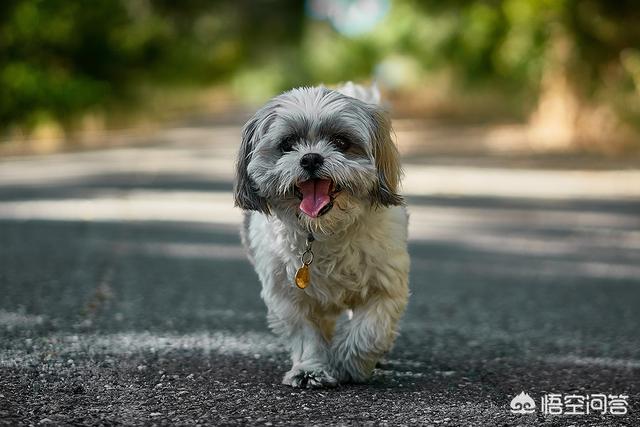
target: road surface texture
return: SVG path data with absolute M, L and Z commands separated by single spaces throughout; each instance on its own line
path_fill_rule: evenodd
M 232 206 L 232 164 L 240 133 L 238 125 L 196 125 L 166 130 L 137 145 L 112 149 L 0 160 L 0 424 L 69 425 L 317 424 L 459 425 L 480 426 L 509 425 L 640 426 L 640 169 L 629 160 L 624 164 L 587 157 L 536 156 L 512 150 L 490 155 L 487 147 L 504 143 L 508 136 L 474 130 L 456 131 L 399 121 L 396 127 L 406 166 L 405 192 L 411 214 L 410 237 L 412 297 L 396 345 L 368 384 L 342 386 L 333 390 L 294 390 L 279 383 L 289 364 L 283 346 L 267 329 L 258 279 L 244 255 L 237 233 L 242 214 Z M 543 414 L 542 398 L 551 393 L 583 396 L 597 394 L 627 395 L 626 415 L 600 414 L 572 415 L 562 400 L 561 415 Z M 537 404 L 533 414 L 511 414 L 509 401 L 524 390 Z

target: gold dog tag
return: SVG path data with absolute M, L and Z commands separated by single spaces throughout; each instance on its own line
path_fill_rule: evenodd
M 309 285 L 310 281 L 310 275 L 309 266 L 313 261 L 314 255 L 312 251 L 312 244 L 314 240 L 313 236 L 310 232 L 306 242 L 306 247 L 305 251 L 301 254 L 300 260 L 302 264 L 298 269 L 295 275 L 294 279 L 296 286 L 300 289 L 305 289 Z
M 295 277 L 295 282 L 297 287 L 301 289 L 305 289 L 308 285 L 310 280 L 309 268 L 307 264 L 303 263 L 303 264 L 297 271 Z

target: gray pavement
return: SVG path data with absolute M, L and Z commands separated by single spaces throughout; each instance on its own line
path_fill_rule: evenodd
M 199 126 L 166 130 L 154 137 L 155 143 L 127 148 L 0 160 L 0 424 L 113 425 L 270 424 L 509 425 L 640 425 L 640 170 L 632 165 L 604 167 L 592 158 L 543 158 L 520 153 L 503 154 L 420 152 L 419 144 L 405 145 L 402 127 L 398 132 L 407 170 L 405 190 L 411 214 L 412 295 L 397 344 L 368 384 L 342 386 L 334 390 L 294 390 L 279 384 L 288 365 L 283 346 L 268 331 L 257 278 L 244 256 L 237 233 L 241 216 L 231 202 L 232 161 L 239 134 L 238 126 Z M 628 396 L 628 414 L 544 415 L 540 407 L 541 398 L 548 393 L 587 395 L 601 393 Z M 535 414 L 511 414 L 509 401 L 523 390 L 537 401 Z M 411 137 L 420 140 L 420 128 Z

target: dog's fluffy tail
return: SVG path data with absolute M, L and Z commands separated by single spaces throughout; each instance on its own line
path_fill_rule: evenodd
M 381 101 L 381 97 L 380 92 L 376 83 L 369 86 L 365 86 L 354 83 L 350 81 L 336 88 L 336 91 L 343 94 L 360 100 L 367 103 L 373 104 L 380 105 Z

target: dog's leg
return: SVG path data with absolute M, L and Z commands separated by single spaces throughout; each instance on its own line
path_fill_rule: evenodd
M 337 381 L 329 372 L 329 365 L 328 344 L 318 323 L 313 318 L 308 307 L 301 307 L 294 301 L 287 301 L 280 299 L 275 310 L 270 309 L 268 317 L 271 328 L 289 344 L 291 353 L 292 367 L 285 375 L 283 379 L 283 384 L 299 388 L 309 388 L 332 387 L 337 385 Z
M 353 318 L 344 320 L 338 325 L 332 346 L 331 352 L 333 373 L 340 382 L 362 382 L 369 378 L 377 362 L 391 347 L 397 334 L 397 325 L 406 305 L 408 292 L 405 287 L 404 292 L 400 291 L 398 295 L 393 296 L 385 295 L 377 295 L 367 300 L 364 304 L 353 309 Z

